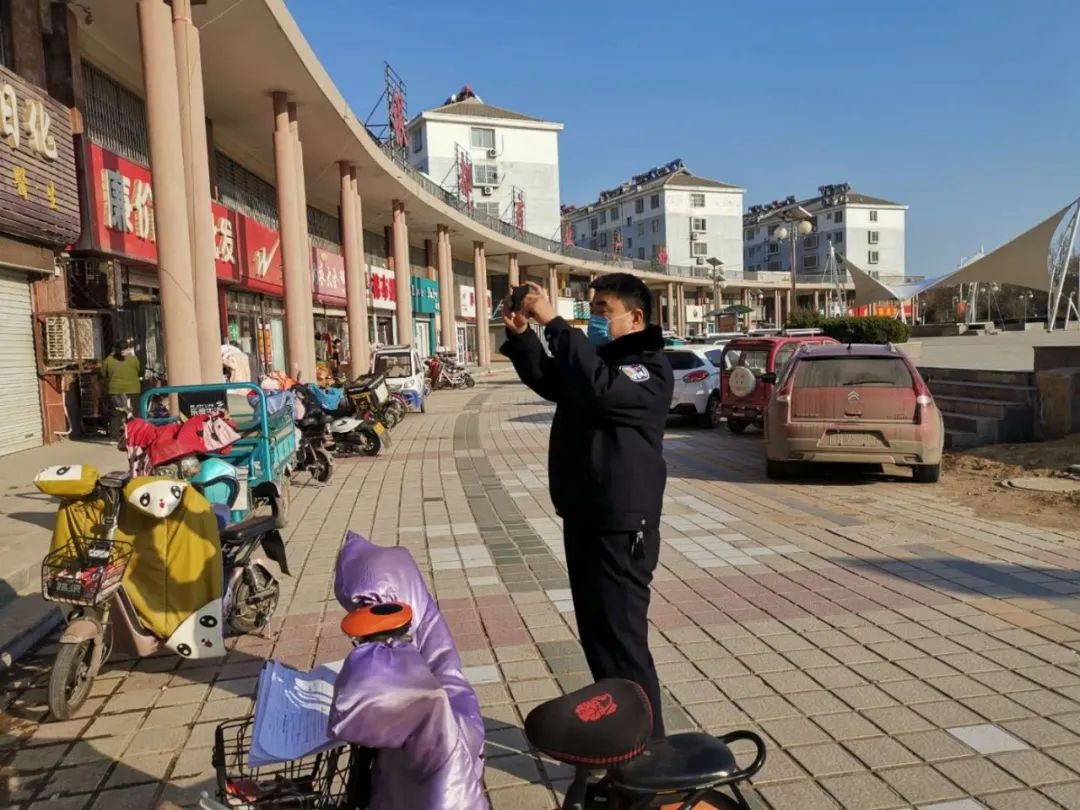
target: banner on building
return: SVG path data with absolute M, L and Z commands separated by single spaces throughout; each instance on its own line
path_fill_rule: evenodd
M 396 309 L 397 295 L 397 284 L 394 272 L 382 267 L 370 267 L 369 270 L 373 307 L 379 309 L 392 310 Z
M 346 301 L 345 261 L 342 255 L 319 248 L 313 247 L 311 251 L 311 264 L 314 298 L 322 303 L 344 305 Z

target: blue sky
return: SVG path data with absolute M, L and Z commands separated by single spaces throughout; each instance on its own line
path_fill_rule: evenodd
M 850 182 L 858 191 L 907 203 L 907 272 L 938 276 L 981 245 L 991 250 L 1080 194 L 1080 4 L 1072 0 L 921 0 L 777 4 L 698 0 L 480 3 L 354 0 L 287 0 L 315 51 L 358 115 L 365 115 L 380 95 L 384 58 L 407 80 L 409 115 L 440 103 L 467 82 L 486 102 L 566 124 L 560 147 L 562 202 L 579 203 L 639 172 L 680 156 L 694 173 L 744 186 L 746 205 L 788 195 L 810 196 L 821 183 Z

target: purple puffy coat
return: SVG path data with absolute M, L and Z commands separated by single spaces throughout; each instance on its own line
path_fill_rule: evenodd
M 403 548 L 380 547 L 349 531 L 336 563 L 335 595 L 345 610 L 395 600 L 409 604 L 413 612 L 412 640 L 361 645 L 348 656 L 337 680 L 329 728 L 332 737 L 362 746 L 379 749 L 373 776 L 372 810 L 485 810 L 489 805 L 483 791 L 483 764 L 484 724 L 476 694 L 462 672 L 461 662 L 448 627 L 409 552 Z

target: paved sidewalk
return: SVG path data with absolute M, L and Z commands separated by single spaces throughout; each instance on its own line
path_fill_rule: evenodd
M 760 436 L 699 430 L 671 422 L 666 444 L 670 470 L 661 559 L 651 614 L 653 650 L 664 686 L 668 730 L 753 728 L 768 739 L 769 761 L 750 793 L 758 810 L 901 810 L 1038 810 L 1080 806 L 1080 535 L 985 521 L 927 487 L 881 477 L 778 484 L 763 480 Z M 50 648 L 0 681 L 0 769 L 0 805 L 37 810 L 145 810 L 167 800 L 188 808 L 215 785 L 209 751 L 217 722 L 249 713 L 258 668 L 269 655 L 304 668 L 346 654 L 331 586 L 333 560 L 346 527 L 410 550 L 429 577 L 480 697 L 488 727 L 487 783 L 495 810 L 555 808 L 570 769 L 532 756 L 521 732 L 524 716 L 534 704 L 589 681 L 575 633 L 562 557 L 560 529 L 546 494 L 546 446 L 552 408 L 502 374 L 470 391 L 437 393 L 426 416 L 411 416 L 395 431 L 391 454 L 341 463 L 330 486 L 297 489 L 287 541 L 293 571 L 271 639 L 239 637 L 224 661 L 187 667 L 171 656 L 109 666 L 77 721 L 41 724 Z

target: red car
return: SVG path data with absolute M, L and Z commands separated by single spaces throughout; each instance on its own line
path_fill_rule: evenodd
M 911 467 L 915 482 L 932 483 L 939 479 L 944 437 L 943 420 L 930 391 L 909 358 L 893 345 L 813 345 L 798 352 L 778 382 L 765 419 L 767 475 L 773 479 L 789 474 L 794 466 L 809 462 L 881 464 Z
M 780 335 L 775 336 L 736 338 L 726 344 L 722 361 L 720 416 L 725 417 L 730 432 L 740 434 L 751 424 L 762 427 L 765 413 L 775 382 L 800 347 L 807 345 L 836 344 L 834 339 L 821 335 Z

